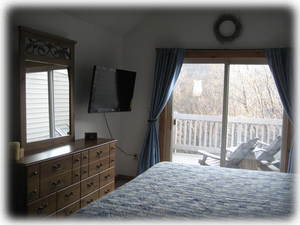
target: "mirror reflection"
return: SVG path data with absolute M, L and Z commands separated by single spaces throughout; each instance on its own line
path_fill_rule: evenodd
M 59 66 L 51 64 L 47 64 L 38 62 L 26 62 L 26 105 L 26 142 L 29 143 L 58 137 L 67 136 L 70 134 L 70 86 L 68 68 L 64 66 Z

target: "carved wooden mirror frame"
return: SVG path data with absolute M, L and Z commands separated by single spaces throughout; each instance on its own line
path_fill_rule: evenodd
M 25 151 L 25 155 L 48 147 L 52 147 L 74 140 L 75 127 L 74 126 L 74 50 L 76 42 L 62 37 L 50 34 L 25 27 L 19 26 L 19 55 L 20 91 L 20 113 L 21 131 L 20 129 L 21 145 Z M 69 84 L 69 132 L 67 136 L 58 137 L 27 143 L 26 126 L 26 70 L 25 66 L 27 62 L 41 63 L 59 66 L 64 66 L 68 68 Z

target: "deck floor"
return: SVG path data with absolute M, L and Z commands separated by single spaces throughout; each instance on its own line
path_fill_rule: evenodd
M 172 161 L 178 163 L 183 163 L 187 164 L 200 165 L 199 163 L 199 159 L 203 158 L 201 157 L 203 156 L 195 154 L 181 153 L 173 153 L 172 157 Z M 220 166 L 216 164 L 217 165 L 212 165 L 215 166 Z
M 196 165 L 200 165 L 198 160 L 202 158 L 202 156 L 197 154 L 179 153 L 173 153 L 172 158 L 172 162 L 188 164 Z M 207 164 L 211 166 L 215 166 L 219 167 L 220 165 L 220 161 L 213 159 L 209 159 L 209 157 L 206 161 Z M 257 168 L 257 170 L 274 171 L 279 171 L 279 168 L 278 168 L 274 166 L 269 166 L 269 168 Z

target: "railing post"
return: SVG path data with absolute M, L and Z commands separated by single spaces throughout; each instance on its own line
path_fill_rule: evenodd
M 188 142 L 190 146 L 191 144 L 191 140 L 192 126 L 192 120 L 190 120 L 188 121 L 189 127 L 189 139 Z
M 213 140 L 212 142 L 213 137 L 212 133 L 213 135 L 213 124 L 211 121 L 209 124 L 210 129 L 209 127 L 209 147 L 212 147 L 212 144 Z
M 199 121 L 199 146 L 202 146 L 202 123 L 203 125 L 202 121 Z
M 267 131 L 267 138 L 266 143 L 270 143 L 270 130 L 268 126 L 266 127 Z
M 242 142 L 241 139 L 241 124 L 238 124 L 237 127 L 237 144 L 240 144 Z
M 214 131 L 214 147 L 216 148 L 217 147 L 218 133 L 218 124 L 216 121 L 214 124 L 215 133 Z
M 232 124 L 231 129 L 231 140 L 230 144 L 231 142 L 230 147 L 233 147 L 234 145 L 234 140 L 235 134 L 234 136 L 235 132 L 235 127 L 236 127 L 234 123 L 230 123 Z
M 175 117 L 174 119 L 173 117 L 174 122 L 173 120 L 173 127 L 174 137 L 173 135 L 174 139 L 174 142 L 176 145 L 177 141 L 177 136 L 178 130 L 177 132 L 178 127 L 177 123 L 178 124 Z
M 197 126 L 198 122 L 199 121 L 194 120 L 193 123 L 194 121 L 194 130 L 193 128 L 194 132 L 194 146 L 198 145 L 196 143 Z
M 187 129 L 187 120 L 184 120 L 184 141 L 183 139 L 184 143 L 183 141 L 184 145 L 188 144 L 186 143 Z
M 204 139 L 203 146 L 208 146 L 206 145 L 207 133 L 207 123 L 209 122 L 205 121 L 203 122 L 205 123 L 204 130 Z
M 244 142 L 248 141 L 247 140 L 247 138 L 248 134 L 247 136 L 248 132 L 248 124 L 244 124 Z

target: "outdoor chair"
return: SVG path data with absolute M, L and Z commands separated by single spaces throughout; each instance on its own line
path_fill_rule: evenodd
M 257 164 L 255 156 L 253 150 L 255 149 L 257 142 L 260 139 L 256 138 L 248 141 L 249 142 L 241 143 L 238 147 L 226 149 L 227 153 L 226 151 L 225 167 L 236 168 L 241 168 L 248 169 L 257 170 Z M 216 165 L 220 165 L 220 160 L 221 160 L 220 156 L 219 156 L 200 150 L 197 151 L 202 155 L 202 159 L 199 160 L 200 165 L 206 165 L 211 166 Z
M 261 141 L 258 141 L 256 148 L 254 149 L 255 157 L 259 163 L 259 167 L 263 170 L 279 170 L 280 166 L 280 161 L 274 157 L 280 150 L 281 148 L 282 139 L 281 136 L 277 136 L 274 141 L 270 144 L 265 143 Z

